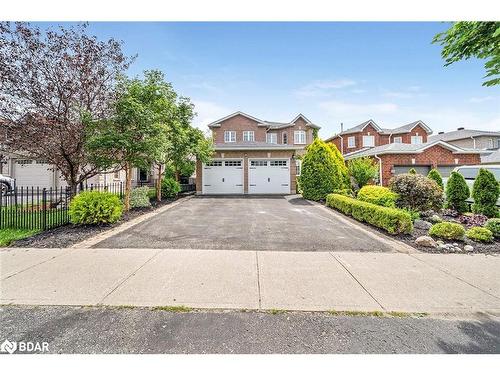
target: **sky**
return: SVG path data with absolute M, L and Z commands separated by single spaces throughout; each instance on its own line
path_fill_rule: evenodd
M 103 39 L 112 38 L 123 41 L 123 50 L 128 55 L 138 55 L 128 73 L 132 76 L 140 75 L 146 69 L 162 70 L 178 94 L 192 98 L 197 114 L 195 125 L 207 131 L 207 124 L 236 111 L 241 111 L 263 120 L 289 122 L 300 112 L 314 123 L 321 126 L 320 135 L 325 138 L 339 132 L 341 122 L 346 129 L 369 119 L 386 128 L 397 127 L 420 119 L 436 132 L 453 130 L 460 127 L 500 131 L 500 87 L 483 87 L 484 61 L 472 59 L 445 67 L 440 55 L 441 47 L 431 43 L 433 36 L 449 27 L 449 23 L 402 22 L 395 23 L 363 22 L 302 23 L 298 22 L 274 23 L 219 23 L 215 22 L 193 23 L 132 23 L 90 23 L 89 32 Z M 55 24 L 41 24 L 42 27 Z

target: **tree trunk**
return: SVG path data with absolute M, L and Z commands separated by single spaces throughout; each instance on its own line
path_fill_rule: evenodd
M 162 197 L 161 194 L 162 176 L 162 165 L 160 164 L 158 164 L 158 174 L 156 184 L 156 191 L 157 201 L 160 202 Z
M 129 211 L 130 209 L 130 198 L 132 186 L 132 167 L 131 165 L 128 161 L 125 165 L 126 179 L 125 187 L 124 206 L 125 211 Z
M 177 182 L 180 182 L 180 173 L 178 169 L 176 169 L 175 172 L 175 178 Z

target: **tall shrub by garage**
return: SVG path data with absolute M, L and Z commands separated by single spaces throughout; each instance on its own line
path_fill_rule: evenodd
M 300 186 L 302 190 L 302 194 L 304 198 L 317 201 L 325 199 L 326 195 L 338 190 L 345 189 L 349 187 L 346 182 L 348 178 L 347 169 L 345 165 L 343 157 L 333 144 L 330 146 L 317 137 L 307 148 L 306 154 L 302 157 L 302 164 L 300 180 Z
M 467 205 L 466 201 L 470 195 L 469 187 L 468 187 L 464 178 L 460 173 L 456 172 L 452 172 L 447 182 L 446 187 L 446 207 L 457 211 L 461 213 L 467 211 Z
M 420 174 L 405 173 L 405 174 L 396 175 L 389 181 L 389 188 L 398 195 L 396 202 L 396 206 L 400 208 L 406 208 L 415 211 L 437 210 L 442 208 L 443 202 L 443 192 L 436 182 Z
M 499 184 L 494 175 L 488 170 L 481 168 L 476 178 L 473 186 L 472 195 L 474 203 L 472 207 L 474 213 L 484 214 L 486 216 L 495 218 L 499 216 L 499 210 L 496 204 L 500 194 Z
M 430 170 L 427 176 L 428 178 L 433 180 L 437 183 L 440 188 L 444 190 L 444 186 L 442 177 L 438 170 L 433 168 L 433 169 Z

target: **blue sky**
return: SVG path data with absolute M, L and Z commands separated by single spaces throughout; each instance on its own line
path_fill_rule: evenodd
M 484 69 L 482 61 L 472 60 L 457 63 L 445 69 L 440 54 L 440 46 L 430 44 L 434 35 L 448 27 L 448 23 L 358 23 L 346 22 L 324 23 L 90 23 L 90 31 L 101 38 L 113 37 L 123 41 L 124 52 L 139 55 L 130 69 L 129 75 L 137 75 L 146 69 L 161 69 L 179 93 L 192 99 L 198 114 L 194 124 L 205 130 L 207 123 L 239 110 L 265 120 L 290 121 L 300 112 L 322 127 L 319 135 L 326 137 L 338 131 L 342 121 L 346 128 L 371 118 L 384 127 L 394 127 L 420 119 L 427 123 L 434 131 L 451 130 L 459 126 L 500 131 L 500 88 L 486 88 L 481 86 Z

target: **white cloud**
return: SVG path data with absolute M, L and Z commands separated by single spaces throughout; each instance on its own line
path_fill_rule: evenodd
M 204 131 L 208 131 L 207 125 L 212 122 L 226 116 L 236 111 L 223 106 L 213 102 L 193 99 L 192 101 L 195 105 L 195 111 L 197 114 L 192 124 Z
M 374 103 L 353 103 L 336 100 L 331 100 L 319 103 L 319 107 L 333 116 L 353 116 L 361 119 L 363 118 L 367 119 L 372 118 L 376 115 L 388 114 L 396 112 L 399 108 L 396 104 L 388 102 Z
M 473 97 L 469 99 L 469 102 L 474 103 L 480 103 L 490 101 L 495 99 L 495 97 L 491 96 L 486 96 L 482 97 Z
M 328 95 L 332 90 L 336 90 L 356 85 L 356 81 L 349 79 L 340 79 L 338 80 L 320 80 L 312 82 L 296 90 L 295 93 L 298 96 L 310 97 L 313 96 L 321 96 Z

